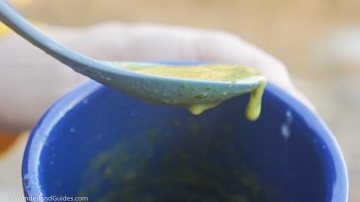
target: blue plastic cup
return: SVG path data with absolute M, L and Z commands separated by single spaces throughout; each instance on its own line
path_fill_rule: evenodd
M 27 198 L 53 200 L 57 197 L 87 197 L 89 201 L 265 201 L 301 202 L 308 201 L 320 202 L 324 201 L 343 202 L 348 201 L 348 177 L 345 163 L 339 147 L 334 137 L 320 118 L 295 99 L 269 82 L 265 90 L 261 115 L 257 121 L 251 122 L 247 120 L 244 112 L 250 95 L 238 96 L 196 116 L 182 108 L 161 106 L 148 104 L 92 81 L 90 81 L 69 92 L 52 106 L 34 128 L 29 139 L 24 156 L 22 172 L 24 193 Z

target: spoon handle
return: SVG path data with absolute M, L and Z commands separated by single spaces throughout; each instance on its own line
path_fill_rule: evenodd
M 103 70 L 109 68 L 108 66 L 100 62 L 80 54 L 67 48 L 51 39 L 38 30 L 13 9 L 8 3 L 3 0 L 0 0 L 0 20 L 10 28 L 22 37 L 63 63 L 73 69 L 77 72 L 87 75 L 94 73 L 94 70 L 99 69 Z M 93 68 L 89 68 L 90 65 Z

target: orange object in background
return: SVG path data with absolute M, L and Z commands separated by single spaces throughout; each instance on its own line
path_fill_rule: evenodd
M 13 30 L 11 30 L 5 25 L 1 22 L 0 23 L 0 38 L 1 38 L 9 33 L 13 32 L 11 31 Z
M 11 133 L 7 132 L 0 131 L 0 155 L 4 153 L 16 140 L 18 136 L 18 134 Z

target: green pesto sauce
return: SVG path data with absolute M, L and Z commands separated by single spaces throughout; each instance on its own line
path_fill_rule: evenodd
M 125 69 L 141 73 L 162 76 L 174 77 L 181 78 L 198 80 L 219 81 L 223 81 L 238 82 L 253 76 L 263 76 L 263 74 L 257 70 L 253 68 L 240 66 L 236 65 L 220 65 L 215 64 L 211 65 L 205 65 L 183 66 L 169 66 L 165 65 L 145 67 L 134 66 L 130 66 L 123 68 Z
M 220 65 L 216 64 L 206 65 L 184 66 L 169 66 L 165 65 L 153 66 L 142 66 L 130 65 L 122 66 L 116 65 L 116 62 L 110 62 L 111 65 L 125 69 L 145 74 L 170 77 L 174 77 L 188 79 L 201 80 L 214 81 L 237 82 L 241 82 L 248 79 L 252 77 L 262 77 L 261 85 L 257 88 L 251 92 L 251 96 L 246 110 L 246 115 L 248 119 L 252 121 L 256 120 L 259 116 L 261 111 L 261 101 L 263 93 L 265 87 L 267 82 L 265 76 L 259 71 L 253 68 L 235 65 Z M 202 103 L 196 104 L 186 107 L 190 112 L 196 115 L 200 114 L 206 110 L 215 107 L 222 102 L 218 102 L 216 103 Z M 185 84 L 182 88 L 188 88 Z

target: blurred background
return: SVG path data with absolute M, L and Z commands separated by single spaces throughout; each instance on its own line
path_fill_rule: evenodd
M 104 21 L 118 21 L 131 23 L 138 22 L 151 22 L 202 28 L 219 29 L 231 32 L 236 34 L 282 60 L 286 64 L 297 87 L 309 97 L 324 120 L 329 126 L 335 135 L 342 149 L 348 167 L 350 178 L 350 201 L 360 201 L 360 173 L 360 149 L 357 145 L 360 141 L 359 131 L 360 127 L 360 61 L 360 0 L 354 0 L 254 0 L 250 1 L 242 0 L 151 0 L 50 0 L 8 0 L 19 11 L 28 18 L 51 24 L 67 26 L 82 26 Z M 0 151 L 15 140 L 5 137 L 0 140 Z

